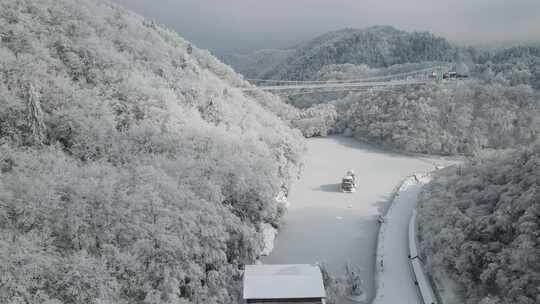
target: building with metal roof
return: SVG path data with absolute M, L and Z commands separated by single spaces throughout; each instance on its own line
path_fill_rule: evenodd
M 246 265 L 245 270 L 244 277 L 243 298 L 246 303 L 261 303 L 272 304 L 276 303 L 283 304 L 283 303 L 324 304 L 326 296 L 321 271 L 319 267 L 315 265 L 301 264 L 292 264 L 290 265 Z

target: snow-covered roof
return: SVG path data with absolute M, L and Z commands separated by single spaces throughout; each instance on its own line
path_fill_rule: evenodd
M 283 299 L 306 298 L 322 298 L 326 297 L 321 272 L 319 267 L 315 265 L 299 264 L 293 264 L 289 265 L 245 265 L 243 299 Z

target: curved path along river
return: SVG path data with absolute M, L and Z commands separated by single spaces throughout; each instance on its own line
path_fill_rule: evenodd
M 400 155 L 378 149 L 350 138 L 331 136 L 330 137 L 309 139 L 304 172 L 301 179 L 294 184 L 289 194 L 290 208 L 285 216 L 272 253 L 262 261 L 267 264 L 289 264 L 325 262 L 332 273 L 341 274 L 347 261 L 361 267 L 364 286 L 370 300 L 374 295 L 374 281 L 376 242 L 378 229 L 377 216 L 386 208 L 391 194 L 404 178 L 416 172 L 425 172 L 433 170 L 436 164 L 443 163 L 440 159 Z M 339 186 L 342 177 L 348 169 L 353 169 L 358 177 L 359 186 L 355 194 L 340 193 Z

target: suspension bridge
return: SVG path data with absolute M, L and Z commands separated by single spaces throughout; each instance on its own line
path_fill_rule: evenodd
M 247 79 L 252 86 L 241 88 L 243 92 L 251 92 L 261 90 L 284 96 L 290 96 L 314 93 L 327 93 L 349 91 L 382 90 L 390 90 L 396 88 L 405 86 L 422 85 L 436 81 L 433 68 L 429 68 L 403 73 L 372 77 L 368 77 L 356 79 L 340 80 L 332 80 L 324 81 L 320 80 L 306 81 L 270 80 L 264 79 Z

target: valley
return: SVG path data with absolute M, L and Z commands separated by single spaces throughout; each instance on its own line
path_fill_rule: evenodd
M 281 8 L 277 2 L 255 2 L 236 10 L 239 2 L 86 0 L 0 0 L 0 291 L 0 304 L 223 304 L 270 303 L 365 304 L 426 303 L 449 304 L 540 304 L 540 45 L 534 41 L 484 48 L 460 44 L 443 36 L 421 18 L 380 18 L 354 28 L 342 18 L 350 10 L 327 0 L 316 23 L 327 27 L 302 41 L 292 39 L 314 14 Z M 500 3 L 501 16 L 486 8 L 484 26 L 496 36 L 537 35 L 538 26 L 527 28 L 527 20 L 540 20 L 538 4 L 528 1 L 527 18 L 519 18 L 520 31 L 512 34 L 506 12 L 521 5 Z M 292 44 L 234 53 L 250 44 L 248 37 L 256 37 L 265 44 L 287 38 Z M 387 25 L 405 19 L 416 20 L 421 31 Z M 352 0 L 349 7 L 371 14 L 377 9 Z M 465 3 L 446 8 L 466 19 Z M 267 33 L 257 26 L 266 22 L 279 27 Z M 227 52 L 197 46 L 205 40 Z M 233 40 L 217 34 L 236 28 Z M 399 2 L 387 6 L 412 13 Z M 452 29 L 462 22 L 451 16 Z M 443 7 L 431 1 L 426 6 Z M 203 32 L 213 25 L 215 32 Z

